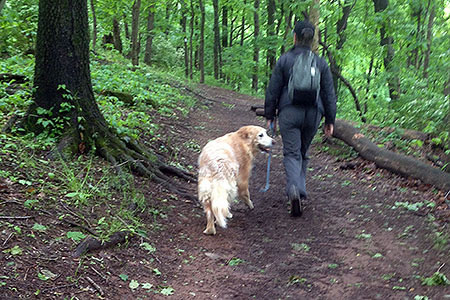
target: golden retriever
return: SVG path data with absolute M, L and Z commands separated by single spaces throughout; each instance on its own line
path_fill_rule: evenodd
M 263 151 L 267 152 L 274 142 L 272 138 L 268 136 L 266 129 L 258 126 L 245 126 L 236 131 L 225 135 L 209 142 L 203 148 L 198 160 L 199 167 L 198 184 L 198 197 L 203 206 L 207 220 L 207 226 L 203 233 L 210 235 L 216 234 L 214 219 L 220 227 L 226 228 L 227 222 L 226 218 L 231 218 L 230 207 L 230 203 L 238 196 L 251 210 L 254 207 L 249 194 L 248 185 L 254 157 L 259 151 Z

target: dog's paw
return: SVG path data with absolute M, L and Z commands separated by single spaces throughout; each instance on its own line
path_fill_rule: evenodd
M 233 214 L 229 212 L 227 216 L 228 219 L 231 219 L 233 216 Z
M 216 233 L 216 232 L 215 228 L 209 228 L 208 230 L 208 228 L 204 230 L 203 233 L 207 235 L 215 235 Z
M 249 200 L 247 204 L 250 210 L 251 208 L 251 210 L 254 209 L 254 206 L 251 200 Z

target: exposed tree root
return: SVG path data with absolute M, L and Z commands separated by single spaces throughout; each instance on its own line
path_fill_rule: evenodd
M 90 236 L 85 239 L 80 243 L 72 254 L 73 257 L 77 258 L 84 254 L 95 250 L 108 248 L 122 243 L 126 242 L 127 239 L 130 233 L 126 231 L 120 231 L 111 235 L 108 241 L 103 242 L 91 236 Z

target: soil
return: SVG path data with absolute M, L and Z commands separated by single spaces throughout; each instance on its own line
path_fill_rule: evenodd
M 320 134 L 311 148 L 307 184 L 309 199 L 302 217 L 292 219 L 284 189 L 285 182 L 280 136 L 273 151 L 269 191 L 258 191 L 265 185 L 267 156 L 261 153 L 255 161 L 250 184 L 250 194 L 255 207 L 251 212 L 243 203 L 235 203 L 232 208 L 233 217 L 227 229 L 218 228 L 215 237 L 202 234 L 207 221 L 199 204 L 170 194 L 161 187 L 139 176 L 136 185 L 144 193 L 149 209 L 137 215 L 148 228 L 148 239 L 131 238 L 126 244 L 93 252 L 78 258 L 71 255 L 76 246 L 57 238 L 67 233 L 67 226 L 57 220 L 55 212 L 39 213 L 29 219 L 10 219 L 8 223 L 31 228 L 35 222 L 53 227 L 46 234 L 36 233 L 34 238 L 11 235 L 13 228 L 1 224 L 0 245 L 2 250 L 19 245 L 25 250 L 20 256 L 6 251 L 1 252 L 0 299 L 32 298 L 53 299 L 324 299 L 413 299 L 417 296 L 428 296 L 420 299 L 450 299 L 450 289 L 445 285 L 435 286 L 422 285 L 422 280 L 435 274 L 450 274 L 448 238 L 448 209 L 443 193 L 414 180 L 406 179 L 377 168 L 372 164 L 357 157 L 344 158 L 331 155 L 325 148 L 332 148 L 346 152 L 350 151 L 339 144 L 321 141 Z M 249 107 L 254 104 L 262 104 L 262 100 L 220 88 L 199 85 L 200 102 L 186 119 L 162 119 L 164 144 L 183 147 L 179 158 L 183 165 L 195 166 L 199 152 L 185 145 L 204 145 L 210 140 L 249 124 L 264 126 L 264 120 L 256 117 Z M 1 216 L 18 216 L 31 215 L 23 208 L 24 192 L 0 177 Z M 37 277 L 44 269 L 56 275 L 47 281 Z M 178 181 L 184 188 L 196 194 L 196 184 Z M 147 241 L 157 249 L 151 254 L 139 245 Z M 424 203 L 418 210 L 406 209 L 409 204 Z M 435 208 L 428 208 L 426 203 L 435 203 Z

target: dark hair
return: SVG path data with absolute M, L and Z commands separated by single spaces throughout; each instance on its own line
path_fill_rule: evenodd
M 296 22 L 294 29 L 294 31 L 296 34 L 296 43 L 301 45 L 310 46 L 312 45 L 312 43 L 314 35 L 315 27 L 307 20 L 303 20 L 305 21 L 300 21 Z

